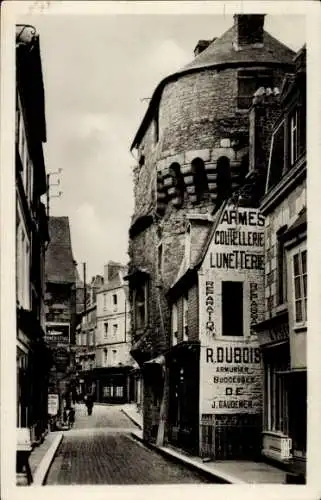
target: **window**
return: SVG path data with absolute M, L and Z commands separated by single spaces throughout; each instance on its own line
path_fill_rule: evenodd
M 285 125 L 283 121 L 273 134 L 272 136 L 270 157 L 269 164 L 269 168 L 267 189 L 271 188 L 278 183 L 281 178 L 283 174 L 284 169 L 285 153 Z
M 178 314 L 177 305 L 175 302 L 172 307 L 172 344 L 173 346 L 177 344 L 178 338 Z
M 295 320 L 296 323 L 306 322 L 307 318 L 307 251 L 305 250 L 299 252 L 293 256 L 293 267 L 294 289 Z
M 105 292 L 103 295 L 103 305 L 105 311 L 107 308 L 107 295 Z
M 231 193 L 232 184 L 231 177 L 230 166 L 230 162 L 227 157 L 223 156 L 217 160 L 217 188 L 218 200 L 222 201 L 229 197 Z
M 188 292 L 183 298 L 183 340 L 186 341 L 188 340 L 189 333 L 188 328 Z
M 104 355 L 103 362 L 104 366 L 107 366 L 108 355 L 108 351 L 109 350 L 105 349 L 103 351 L 103 357 Z
M 146 325 L 147 319 L 147 312 L 146 289 L 146 284 L 139 284 L 136 289 L 134 294 L 135 300 L 134 299 L 135 308 L 135 318 L 136 328 L 142 328 Z
M 270 361 L 265 364 L 265 392 L 266 396 L 264 416 L 265 414 L 265 428 L 270 431 L 278 431 L 287 435 L 289 431 L 288 426 L 289 426 L 288 411 L 288 395 L 286 389 L 286 385 L 283 373 L 289 369 L 288 362 L 285 361 L 281 362 Z
M 207 177 L 203 160 L 199 158 L 197 158 L 192 161 L 192 169 L 194 177 L 194 179 L 195 191 L 199 198 L 201 198 L 208 190 L 208 186 Z
M 116 336 L 117 334 L 118 328 L 118 324 L 113 324 L 113 336 Z
M 284 233 L 288 226 L 282 226 L 277 233 L 277 294 L 278 304 L 280 305 L 286 302 L 287 298 L 287 287 L 286 270 L 286 266 L 285 251 L 283 237 Z
M 157 249 L 157 264 L 159 277 L 161 277 L 162 273 L 163 261 L 163 244 L 161 243 L 159 243 Z
M 104 337 L 107 338 L 108 334 L 108 322 L 105 322 L 104 325 Z
M 272 75 L 267 72 L 249 71 L 243 70 L 238 73 L 238 88 L 237 109 L 247 109 L 251 106 L 254 94 L 258 88 L 262 87 L 267 88 L 273 88 L 273 82 Z
M 290 116 L 290 163 L 291 167 L 294 164 L 298 157 L 299 148 L 298 133 L 298 113 L 297 108 Z
M 223 281 L 222 284 L 222 336 L 243 336 L 243 282 Z
M 121 386 L 117 386 L 116 389 L 116 397 L 118 398 L 122 398 L 123 396 L 123 387 Z
M 113 306 L 114 311 L 118 310 L 117 309 L 117 294 L 113 294 L 112 296 Z
M 112 350 L 113 358 L 113 363 L 115 363 L 116 362 L 117 350 Z

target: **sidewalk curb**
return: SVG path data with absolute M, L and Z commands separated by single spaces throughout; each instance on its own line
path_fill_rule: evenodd
M 126 410 L 122 408 L 121 411 L 123 413 L 137 426 L 141 431 L 142 429 L 142 425 L 131 416 Z
M 56 454 L 58 448 L 63 438 L 63 434 L 61 431 L 56 437 L 37 468 L 33 476 L 33 481 L 32 485 L 38 486 L 43 485 L 47 475 L 50 467 Z
M 216 471 L 209 467 L 203 464 L 196 462 L 192 459 L 177 452 L 168 448 L 163 447 L 159 447 L 145 440 L 135 432 L 131 432 L 132 437 L 137 440 L 143 443 L 147 447 L 152 450 L 176 462 L 183 464 L 189 468 L 198 472 L 200 472 L 210 478 L 215 478 L 216 482 L 223 484 L 248 484 L 247 482 L 243 481 L 239 478 L 226 473 L 220 471 Z

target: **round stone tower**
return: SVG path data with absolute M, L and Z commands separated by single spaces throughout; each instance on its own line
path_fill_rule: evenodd
M 255 91 L 261 87 L 270 88 L 272 93 L 280 86 L 285 74 L 293 70 L 293 51 L 264 31 L 264 15 L 235 15 L 234 25 L 219 38 L 199 41 L 194 51 L 195 59 L 180 70 L 161 81 L 154 91 L 147 110 L 131 146 L 137 157 L 137 165 L 134 170 L 134 187 L 135 205 L 130 232 L 129 255 L 129 280 L 133 310 L 132 332 L 134 343 L 132 353 L 139 363 L 155 357 L 167 350 L 170 346 L 169 325 L 169 315 L 166 292 L 177 277 L 185 252 L 185 237 L 190 217 L 208 218 L 232 192 L 242 185 L 249 170 L 249 111 Z M 142 307 L 136 297 L 146 305 L 142 318 Z

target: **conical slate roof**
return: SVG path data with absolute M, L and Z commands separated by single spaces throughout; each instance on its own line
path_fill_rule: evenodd
M 247 46 L 237 51 L 233 45 L 235 37 L 235 24 L 223 34 L 220 38 L 216 38 L 208 47 L 197 56 L 191 62 L 184 66 L 182 70 L 193 69 L 225 64 L 230 65 L 230 64 L 249 63 L 257 62 L 263 64 L 287 63 L 292 64 L 295 53 L 282 43 L 265 31 L 263 33 L 263 43 L 261 47 L 251 46 Z
M 209 46 L 198 55 L 189 63 L 175 73 L 169 75 L 162 80 L 155 89 L 144 117 L 132 143 L 130 148 L 131 150 L 138 145 L 160 101 L 163 89 L 169 82 L 174 81 L 187 74 L 200 70 L 217 66 L 223 67 L 227 66 L 258 65 L 278 65 L 282 66 L 289 65 L 289 68 L 293 66 L 293 59 L 296 53 L 279 41 L 267 32 L 263 30 L 263 43 L 259 45 L 247 45 L 240 48 L 235 47 L 234 42 L 237 28 L 235 24 L 220 37 L 213 39 Z

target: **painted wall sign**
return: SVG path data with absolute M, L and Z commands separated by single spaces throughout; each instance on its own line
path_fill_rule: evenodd
M 200 360 L 200 414 L 231 414 L 260 413 L 262 408 L 263 378 L 261 352 L 254 326 L 264 319 L 264 219 L 257 209 L 241 207 L 237 209 L 229 205 L 224 211 L 215 231 L 199 273 L 199 296 L 201 353 Z M 223 335 L 222 325 L 223 309 L 223 281 L 242 283 L 243 329 L 235 332 L 234 336 Z
M 262 403 L 262 373 L 261 352 L 258 345 L 246 345 L 241 341 L 228 342 L 216 342 L 210 347 L 202 347 L 201 354 L 202 390 L 201 413 L 232 413 L 236 411 L 239 413 L 257 413 L 261 411 Z

